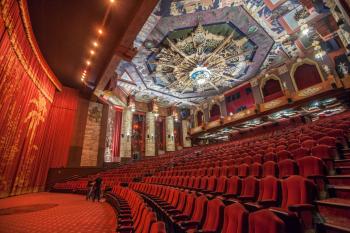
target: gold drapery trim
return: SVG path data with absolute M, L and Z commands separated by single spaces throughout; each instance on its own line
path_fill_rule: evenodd
M 37 78 L 36 76 L 31 69 L 30 65 L 27 64 L 27 62 L 24 57 L 23 52 L 20 47 L 17 40 L 17 36 L 16 35 L 12 33 L 13 27 L 12 23 L 8 17 L 8 12 L 6 12 L 6 8 L 5 8 L 2 13 L 2 18 L 5 24 L 5 30 L 7 33 L 9 37 L 11 44 L 11 46 L 15 52 L 16 55 L 23 67 L 25 71 L 34 84 L 47 99 L 52 103 L 53 101 L 53 95 L 51 96 L 45 89 L 41 87 L 40 82 Z
M 25 0 L 19 0 L 19 5 L 24 28 L 27 34 L 27 38 L 34 53 L 41 66 L 50 80 L 55 86 L 59 91 L 62 91 L 62 87 L 57 78 L 52 71 L 44 59 L 37 45 L 37 44 L 32 28 L 29 16 L 27 5 Z

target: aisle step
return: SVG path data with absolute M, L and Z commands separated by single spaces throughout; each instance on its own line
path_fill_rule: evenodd
M 350 166 L 338 166 L 340 167 L 336 167 L 336 170 L 338 174 L 345 175 L 350 175 Z
M 333 197 L 341 198 L 350 199 L 350 186 L 336 185 L 330 185 L 328 188 L 330 196 Z
M 331 223 L 320 223 L 322 224 L 318 224 L 318 233 L 350 233 L 350 228 L 345 227 L 336 225 Z
M 346 166 L 350 166 L 350 159 L 342 159 L 340 160 L 334 160 L 334 166 L 337 167 Z
M 350 186 L 350 175 L 334 175 L 330 176 L 327 176 L 328 182 L 329 180 L 330 185 L 349 186 Z
M 343 227 L 348 227 L 350 222 L 350 199 L 338 198 L 331 198 L 327 199 L 316 201 L 317 206 L 319 211 L 321 215 L 325 220 L 325 222 L 330 223 Z

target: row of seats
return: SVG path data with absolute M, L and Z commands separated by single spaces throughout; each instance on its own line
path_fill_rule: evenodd
M 264 232 L 274 232 L 278 233 L 289 232 L 300 232 L 305 228 L 310 227 L 310 215 L 306 214 L 311 212 L 312 206 L 314 184 L 305 178 L 298 176 L 294 176 L 280 182 L 276 177 L 268 177 L 263 179 L 260 183 L 260 190 L 259 198 L 254 202 L 248 202 L 253 200 L 243 191 L 239 196 L 233 195 L 226 195 L 221 192 L 209 192 L 209 190 L 186 190 L 160 185 L 141 183 L 134 183 L 129 186 L 148 197 L 163 214 L 175 227 L 175 232 L 235 232 L 237 233 L 246 232 L 247 228 L 246 221 L 247 223 L 249 212 L 249 232 L 253 233 Z M 289 222 L 298 223 L 297 225 L 288 226 L 289 230 L 285 228 L 286 223 L 279 218 L 285 216 L 290 216 Z M 259 182 L 252 185 L 242 184 L 242 190 L 247 190 L 258 186 Z M 282 187 L 282 202 L 278 204 L 279 193 L 280 184 Z M 251 178 L 252 183 L 257 182 L 255 178 Z M 300 225 L 298 220 L 299 217 L 303 220 Z M 229 202 L 225 201 L 225 197 L 230 198 Z M 280 206 L 268 209 L 267 208 L 272 206 Z M 218 196 L 213 197 L 213 194 Z
M 194 169 L 186 171 L 167 174 L 178 174 L 176 175 L 170 175 L 146 177 L 145 182 L 153 183 L 168 184 L 173 185 L 172 181 L 176 183 L 178 182 L 182 185 L 187 185 L 188 180 L 203 177 L 208 177 L 212 176 L 217 177 L 224 176 L 228 177 L 235 176 L 243 177 L 252 176 L 259 178 L 269 176 L 273 176 L 281 178 L 285 178 L 292 175 L 297 175 L 299 174 L 305 177 L 321 176 L 326 175 L 327 171 L 326 165 L 322 159 L 312 156 L 307 156 L 295 161 L 296 160 L 286 159 L 277 163 L 273 161 L 269 161 L 262 164 L 257 162 L 250 165 L 245 163 L 238 166 L 235 165 L 211 168 Z M 180 181 L 174 181 L 177 177 Z
M 109 195 L 113 195 L 113 199 L 107 198 L 108 201 L 112 203 L 115 208 L 117 212 L 117 225 L 116 232 L 120 232 L 151 233 L 166 233 L 164 221 L 157 221 L 156 214 L 152 210 L 137 193 L 130 189 L 119 186 L 114 186 L 112 191 Z

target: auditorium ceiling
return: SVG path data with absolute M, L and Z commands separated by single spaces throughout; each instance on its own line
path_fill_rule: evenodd
M 134 43 L 137 53 L 131 61 L 122 61 L 116 68 L 117 75 L 115 83 L 128 95 L 134 95 L 138 101 L 147 102 L 156 98 L 160 104 L 167 105 L 189 106 L 198 104 L 214 96 L 222 94 L 226 91 L 251 79 L 263 70 L 276 66 L 296 56 L 297 52 L 295 41 L 302 39 L 305 47 L 310 46 L 311 41 L 300 32 L 300 25 L 322 16 L 322 11 L 309 12 L 298 0 L 210 0 L 203 1 L 193 0 L 161 0 L 138 35 Z

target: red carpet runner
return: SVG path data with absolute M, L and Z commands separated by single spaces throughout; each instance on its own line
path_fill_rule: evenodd
M 35 194 L 30 194 L 2 199 L 0 199 L 0 232 L 3 233 L 64 233 L 75 233 L 79 232 L 86 233 L 103 233 L 115 232 L 115 215 L 113 209 L 106 203 L 94 203 L 86 201 L 84 196 L 68 194 L 46 193 L 39 193 Z

